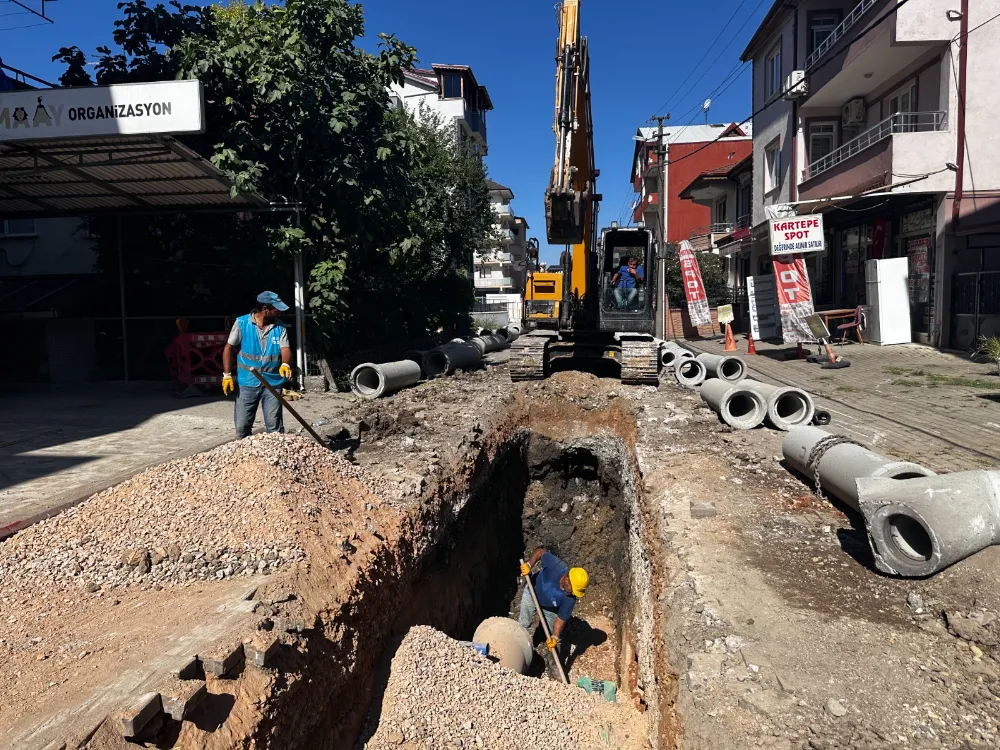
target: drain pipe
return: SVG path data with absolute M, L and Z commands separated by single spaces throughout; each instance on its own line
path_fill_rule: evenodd
M 422 365 L 424 357 L 426 354 L 426 350 L 409 350 L 403 354 L 403 360 L 407 360 L 415 362 L 421 367 L 421 378 L 426 376 L 423 370 Z
M 350 375 L 350 385 L 352 392 L 356 395 L 366 399 L 377 399 L 411 385 L 418 383 L 421 377 L 421 366 L 415 362 L 408 359 L 399 361 L 380 364 L 368 363 L 361 364 L 354 368 Z
M 966 159 L 966 104 L 969 26 L 969 0 L 961 0 L 961 6 L 960 33 L 958 37 L 960 41 L 958 67 L 958 104 L 956 176 L 952 210 L 952 225 L 951 230 L 953 234 L 958 231 L 961 217 L 961 204 L 963 199 L 965 163 Z
M 471 369 L 480 365 L 482 356 L 478 348 L 470 344 L 464 343 L 462 344 L 449 344 L 426 352 L 422 365 L 422 369 L 428 379 L 451 375 L 458 369 Z
M 503 617 L 490 617 L 478 625 L 473 635 L 473 642 L 487 644 L 489 648 L 489 654 L 497 658 L 501 666 L 522 674 L 526 673 L 532 662 L 534 655 L 531 638 L 527 630 L 516 621 Z
M 701 353 L 695 357 L 705 365 L 709 377 L 717 378 L 730 383 L 738 383 L 746 377 L 747 373 L 745 363 L 739 357 Z
M 762 424 L 767 413 L 767 405 L 764 399 L 753 390 L 744 387 L 740 384 L 735 384 L 715 378 L 706 380 L 702 386 L 700 393 L 702 400 L 712 408 L 727 425 L 740 430 L 754 429 Z
M 707 376 L 707 372 L 704 364 L 696 359 L 692 358 L 682 358 L 676 361 L 674 368 L 674 372 L 675 378 L 680 385 L 690 388 L 693 388 L 703 384 Z
M 686 350 L 676 349 L 668 346 L 664 346 L 661 351 L 660 355 L 661 363 L 664 367 L 671 368 L 675 367 L 678 363 L 684 360 L 695 360 L 694 354 Z
M 860 510 L 857 484 L 859 479 L 871 477 L 902 480 L 936 475 L 933 471 L 912 462 L 901 461 L 880 455 L 841 436 L 837 436 L 813 426 L 802 426 L 791 430 L 783 440 L 782 453 L 789 465 L 812 482 L 818 465 L 820 486 L 835 497 L 856 510 Z
M 860 508 L 865 517 L 876 566 L 885 573 L 907 577 L 924 577 L 932 575 L 957 562 L 1000 542 L 1000 471 L 975 470 L 899 481 L 864 477 L 857 480 Z
M 496 333 L 499 336 L 508 344 L 509 344 L 516 340 L 520 335 L 520 328 L 517 326 L 509 326 L 498 329 Z
M 812 422 L 815 411 L 815 405 L 810 395 L 799 388 L 778 386 L 749 379 L 740 380 L 740 386 L 754 391 L 764 399 L 767 405 L 767 421 L 778 430 L 788 431 L 795 427 L 807 425 Z

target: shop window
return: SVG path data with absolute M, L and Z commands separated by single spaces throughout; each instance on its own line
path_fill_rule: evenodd
M 781 40 L 779 39 L 777 45 L 767 57 L 765 65 L 765 97 L 769 98 L 782 90 L 782 71 L 781 48 Z

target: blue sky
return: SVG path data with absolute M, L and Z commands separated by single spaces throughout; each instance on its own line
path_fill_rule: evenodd
M 673 123 L 703 122 L 700 105 L 737 65 L 740 53 L 771 4 L 770 0 L 720 0 L 713 4 L 680 2 L 676 0 L 583 0 L 582 23 L 590 44 L 597 166 L 602 170 L 598 188 L 604 197 L 600 219 L 602 227 L 618 217 L 633 199 L 628 179 L 635 129 L 655 113 L 660 113 L 680 86 L 669 107 Z M 530 233 L 541 240 L 544 260 L 555 260 L 560 248 L 545 246 L 543 194 L 554 159 L 554 58 L 557 36 L 554 0 L 509 0 L 497 3 L 476 3 L 458 0 L 370 0 L 365 3 L 368 36 L 381 32 L 393 33 L 417 49 L 422 63 L 470 64 L 479 82 L 487 87 L 496 109 L 488 116 L 489 153 L 487 163 L 491 177 L 515 191 L 514 210 L 529 221 Z M 0 55 L 5 63 L 54 82 L 61 70 L 49 60 L 60 46 L 76 44 L 89 53 L 100 44 L 110 44 L 118 0 L 61 0 L 46 5 L 54 24 L 43 23 L 5 0 L 0 0 Z M 750 74 L 746 72 L 724 91 L 712 97 L 711 122 L 742 120 L 750 111 Z M 38 7 L 40 0 L 25 0 Z

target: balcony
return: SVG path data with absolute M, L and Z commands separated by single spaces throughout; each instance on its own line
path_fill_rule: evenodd
M 504 264 L 508 264 L 513 262 L 513 255 L 508 252 L 492 252 L 479 255 L 477 255 L 476 261 L 477 265 Z
M 465 108 L 465 120 L 473 136 L 477 136 L 483 146 L 487 145 L 487 130 L 485 113 L 475 109 Z
M 893 174 L 930 175 L 927 179 L 914 183 L 912 190 L 918 192 L 934 192 L 947 189 L 948 178 L 940 174 L 946 163 L 956 159 L 956 140 L 948 130 L 947 113 L 943 112 L 895 113 L 832 152 L 810 164 L 803 174 L 800 184 L 800 199 L 805 200 L 851 194 L 858 189 L 891 182 Z
M 633 222 L 643 221 L 643 215 L 650 210 L 655 210 L 658 205 L 658 193 L 654 192 L 648 194 L 635 205 L 632 216 Z
M 858 21 L 874 7 L 879 0 L 863 0 L 846 16 L 842 22 L 814 51 L 805 61 L 804 69 L 807 73 L 826 56 Z
M 474 287 L 478 289 L 499 289 L 513 286 L 511 277 L 507 276 L 477 276 L 474 276 Z
M 699 251 L 710 251 L 717 252 L 716 242 L 732 234 L 734 230 L 734 224 L 730 222 L 718 222 L 710 225 L 693 230 L 690 237 L 690 241 L 694 250 Z

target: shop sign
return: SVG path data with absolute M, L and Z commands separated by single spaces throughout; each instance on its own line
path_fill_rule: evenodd
M 900 229 L 903 234 L 921 231 L 935 228 L 935 222 L 934 211 L 932 207 L 928 207 L 905 215 L 901 217 Z
M 686 299 L 688 303 L 688 311 L 691 323 L 695 326 L 711 325 L 711 317 L 707 298 L 699 265 L 691 244 L 686 240 L 681 243 L 678 255 L 681 269 L 681 273 Z
M 196 80 L 184 80 L 59 89 L 42 89 L 26 91 L 9 91 L 0 93 L 0 142 L 13 141 L 131 135 L 202 133 L 205 129 L 202 84 Z
M 810 342 L 816 340 L 807 319 L 815 312 L 811 296 L 811 290 L 804 258 L 797 255 L 786 258 L 775 258 L 773 264 L 781 322 L 783 339 L 785 344 Z
M 734 319 L 734 313 L 732 304 L 718 306 L 717 311 L 718 322 L 722 325 L 732 323 Z
M 770 255 L 775 256 L 791 255 L 807 253 L 824 252 L 825 246 L 824 222 L 822 214 L 818 214 L 799 217 L 769 219 Z

